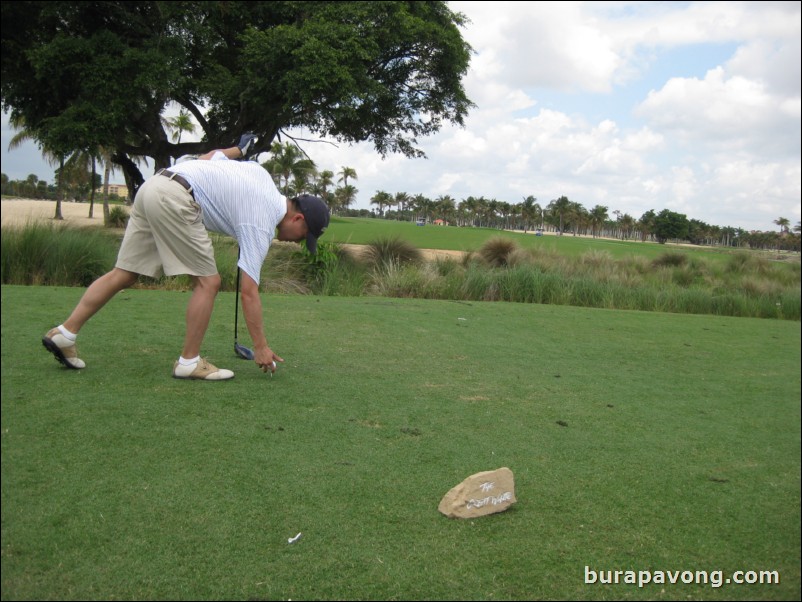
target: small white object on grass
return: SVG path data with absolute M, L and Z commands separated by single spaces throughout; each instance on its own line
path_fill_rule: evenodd
M 302 535 L 303 534 L 299 532 L 296 536 L 289 538 L 288 539 L 288 544 L 290 544 L 294 543 L 300 539 Z

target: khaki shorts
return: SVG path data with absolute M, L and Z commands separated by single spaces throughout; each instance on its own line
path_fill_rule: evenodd
M 143 183 L 137 193 L 118 255 L 116 267 L 139 274 L 156 278 L 163 274 L 170 276 L 185 274 L 196 276 L 211 276 L 217 274 L 217 270 L 211 240 L 203 224 L 201 208 L 190 193 L 180 184 L 164 176 L 155 175 Z

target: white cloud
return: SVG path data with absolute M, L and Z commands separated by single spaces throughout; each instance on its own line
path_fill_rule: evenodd
M 712 150 L 751 151 L 758 155 L 769 153 L 785 155 L 799 148 L 799 123 L 798 100 L 769 95 L 763 83 L 739 76 L 727 77 L 722 66 L 709 71 L 703 81 L 693 78 L 671 78 L 661 90 L 650 92 L 645 100 L 637 109 L 636 114 L 649 122 L 652 128 L 676 136 L 685 144 Z
M 731 60 L 726 63 L 727 72 L 764 84 L 770 93 L 783 97 L 800 98 L 800 80 L 802 73 L 799 68 L 799 58 L 802 53 L 799 35 L 788 39 L 759 39 L 739 47 Z
M 621 62 L 608 36 L 597 26 L 593 17 L 582 11 L 582 4 L 574 2 L 450 2 L 455 10 L 468 12 L 472 21 L 466 28 L 465 37 L 479 54 L 475 72 L 480 81 L 495 80 L 512 86 L 529 87 L 549 87 L 565 90 L 580 89 L 598 92 L 609 90 L 612 75 Z

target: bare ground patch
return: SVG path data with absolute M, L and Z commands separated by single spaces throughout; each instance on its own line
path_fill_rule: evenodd
M 54 220 L 57 202 L 53 201 L 28 199 L 3 199 L 1 204 L 2 222 L 2 227 L 21 227 L 32 222 L 49 220 L 62 224 L 76 226 L 103 226 L 103 207 L 102 202 L 95 202 L 93 213 L 94 217 L 89 218 L 90 203 L 61 202 L 61 210 L 64 220 Z

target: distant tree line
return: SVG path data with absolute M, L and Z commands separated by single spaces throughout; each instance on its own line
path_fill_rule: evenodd
M 271 175 L 278 188 L 287 196 L 303 193 L 315 194 L 325 199 L 334 213 L 344 216 L 369 217 L 397 220 L 418 221 L 463 227 L 481 227 L 529 232 L 538 230 L 562 235 L 587 236 L 657 242 L 686 242 L 699 245 L 791 251 L 800 252 L 800 223 L 791 230 L 789 219 L 781 217 L 774 221 L 779 231 L 749 231 L 739 228 L 712 225 L 666 209 L 647 211 L 638 218 L 614 209 L 612 218 L 607 206 L 597 205 L 589 210 L 564 196 L 541 205 L 534 196 L 527 196 L 519 204 L 470 196 L 458 202 L 448 194 L 432 199 L 420 194 L 377 192 L 370 198 L 371 210 L 352 208 L 359 190 L 352 184 L 359 179 L 356 169 L 344 165 L 338 171 L 322 170 L 295 144 L 273 142 L 267 160 L 261 164 Z M 56 199 L 59 188 L 31 175 L 24 181 L 10 181 L 2 174 L 2 194 L 39 199 Z M 79 201 L 87 200 L 89 191 L 87 183 L 92 173 L 76 176 L 80 169 L 65 170 L 65 185 L 69 197 Z M 100 177 L 95 174 L 96 187 L 100 185 Z
M 51 200 L 58 200 L 60 195 L 59 184 L 59 175 L 56 174 L 55 183 L 49 183 L 34 174 L 29 174 L 25 180 L 12 180 L 3 172 L 1 188 L 2 195 L 32 199 Z M 85 172 L 76 180 L 69 179 L 63 183 L 63 191 L 64 200 L 82 202 L 91 200 L 92 184 L 92 173 Z M 95 174 L 94 179 L 95 189 L 101 188 L 101 175 Z M 127 200 L 113 195 L 107 195 L 112 200 Z
M 418 221 L 463 227 L 483 227 L 527 232 L 537 230 L 559 234 L 578 235 L 665 243 L 670 241 L 712 246 L 737 247 L 792 251 L 800 251 L 800 223 L 791 232 L 788 218 L 779 218 L 773 222 L 779 226 L 779 231 L 747 231 L 741 228 L 716 226 L 667 209 L 657 212 L 652 209 L 637 218 L 617 210 L 610 212 L 607 206 L 597 205 L 589 210 L 579 203 L 562 196 L 542 206 L 534 196 L 527 196 L 519 204 L 470 196 L 458 202 L 448 194 L 432 199 L 422 194 L 395 193 L 379 190 L 369 199 L 373 210 L 351 208 L 359 191 L 350 182 L 358 179 L 356 169 L 344 167 L 336 174 L 328 170 L 320 170 L 294 143 L 273 143 L 270 158 L 263 165 L 272 175 L 278 187 L 287 195 L 306 193 L 316 194 L 326 199 L 334 212 L 343 216 L 374 217 L 397 220 Z

